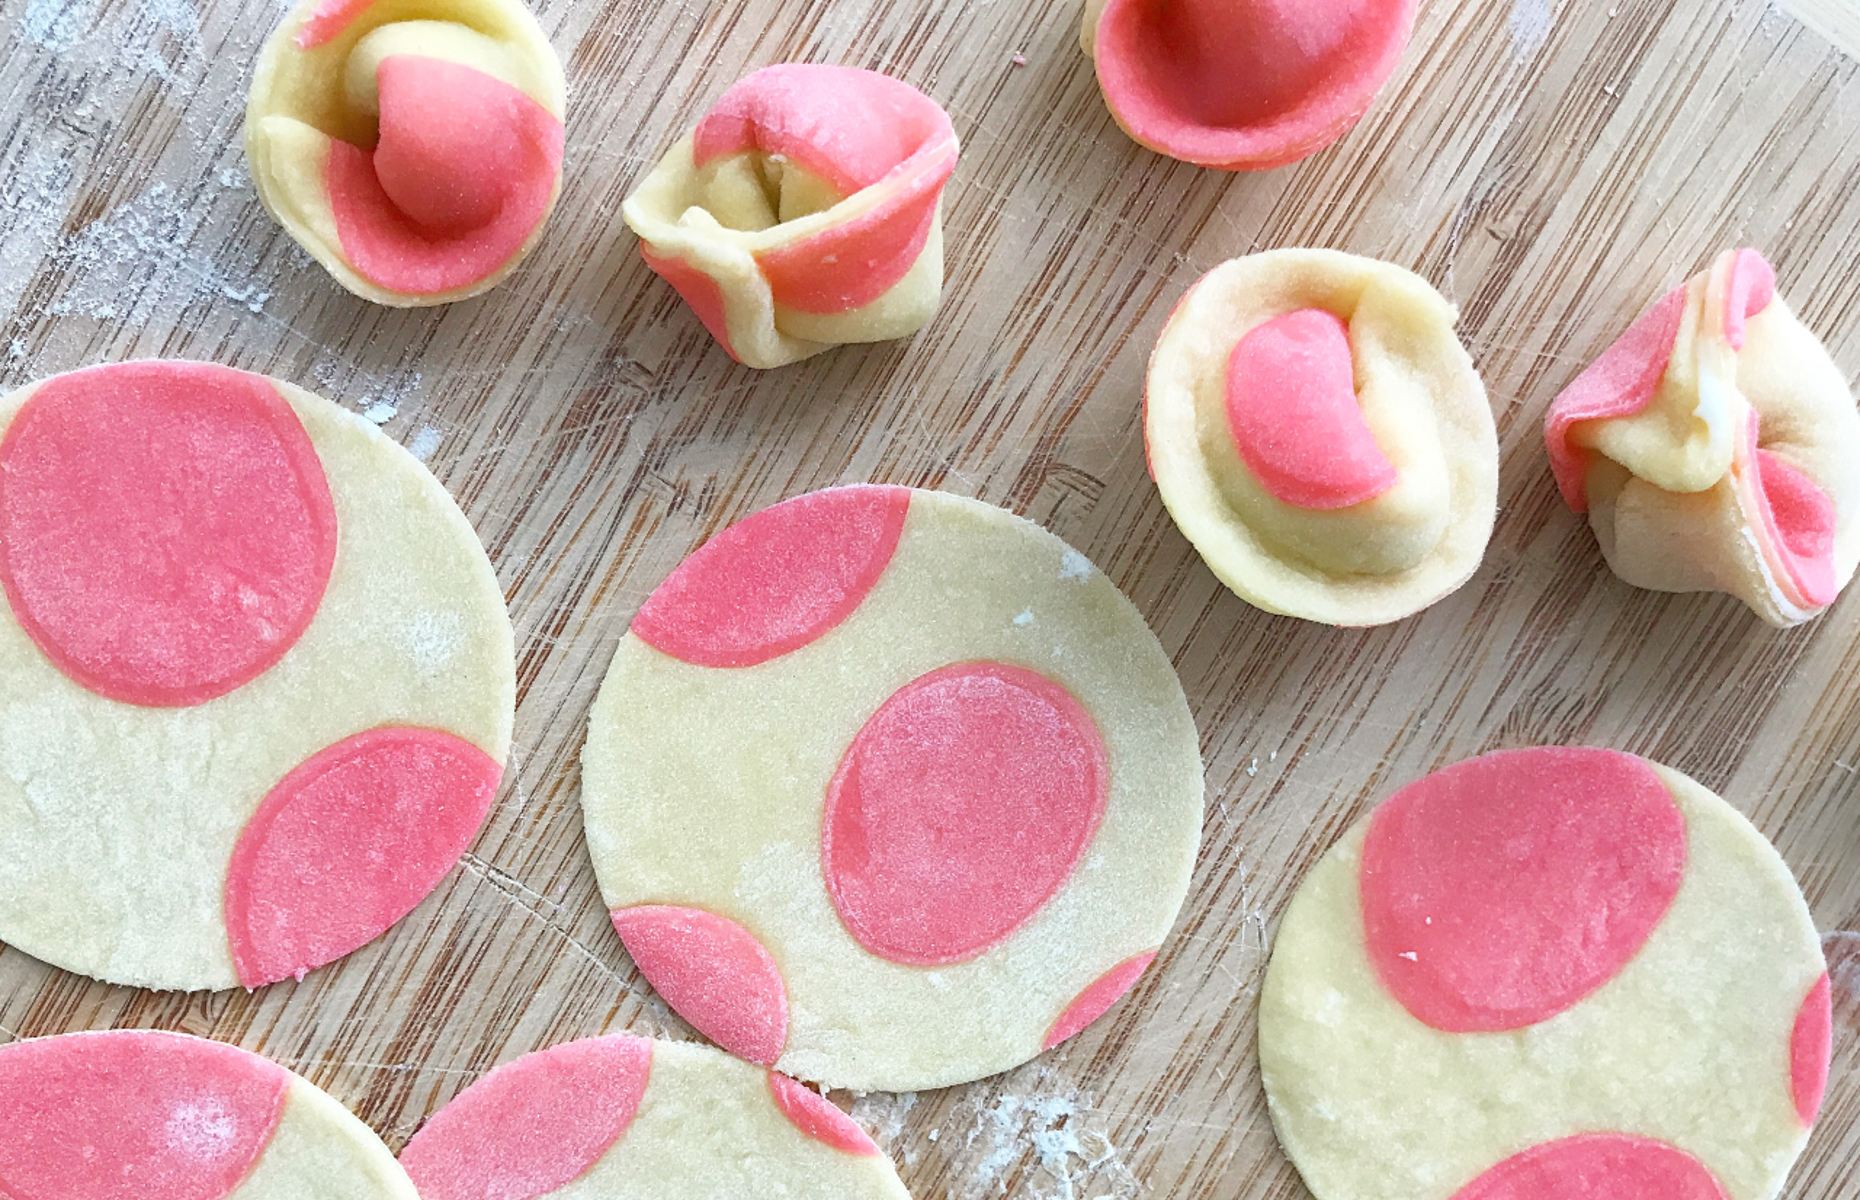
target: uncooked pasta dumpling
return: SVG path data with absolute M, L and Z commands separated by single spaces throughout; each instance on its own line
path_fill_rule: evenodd
M 1586 512 L 1609 565 L 1628 584 L 1668 592 L 1717 591 L 1731 593 L 1773 626 L 1788 627 L 1811 619 L 1832 604 L 1860 564 L 1860 413 L 1849 385 L 1823 345 L 1776 292 L 1774 272 L 1758 251 L 1723 253 L 1709 269 L 1664 296 L 1555 400 L 1545 424 L 1549 455 L 1564 497 L 1574 511 Z
M 1197 283 L 1167 322 L 1149 369 L 1145 427 L 1151 468 L 1166 507 L 1216 575 L 1244 600 L 1268 611 L 1344 627 L 1380 624 L 1411 615 L 1459 588 L 1479 566 L 1494 523 L 1498 464 L 1495 427 L 1480 380 L 1454 332 L 1455 309 L 1421 278 L 1390 263 L 1328 251 L 1280 250 L 1230 261 Z
M 651 268 L 673 285 L 730 356 L 751 367 L 776 368 L 845 344 L 900 339 L 924 326 L 938 307 L 943 279 L 941 196 L 958 158 L 958 141 L 945 110 L 910 85 L 874 72 L 837 66 L 789 64 L 762 69 L 733 86 L 628 198 L 622 210 Z

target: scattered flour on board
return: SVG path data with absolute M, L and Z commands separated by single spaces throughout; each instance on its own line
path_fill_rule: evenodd
M 1547 41 L 1554 22 L 1551 0 L 1513 0 L 1508 26 L 1514 58 L 1522 59 L 1532 57 Z
M 967 1152 L 978 1156 L 970 1175 L 953 1182 L 948 1200 L 984 1200 L 1011 1195 L 1016 1200 L 1137 1200 L 1145 1191 L 1092 1111 L 1094 1099 L 1048 1065 L 1037 1062 L 1010 1074 L 998 1095 L 980 1087 L 958 1107 L 955 1115 L 970 1122 L 962 1144 Z
M 422 425 L 413 435 L 406 448 L 422 463 L 428 462 L 436 451 L 441 441 L 441 431 L 433 425 Z

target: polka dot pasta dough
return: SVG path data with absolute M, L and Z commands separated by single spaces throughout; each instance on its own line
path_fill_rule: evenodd
M 1767 622 L 1783 628 L 1807 621 L 1832 604 L 1860 564 L 1860 413 L 1851 389 L 1827 350 L 1776 292 L 1774 271 L 1756 250 L 1735 250 L 1720 256 L 1709 269 L 1664 296 L 1558 397 L 1547 416 L 1546 435 L 1556 479 L 1570 508 L 1585 513 L 1615 574 L 1635 586 L 1670 592 L 1721 591 L 1737 597 Z
M 1832 1025 L 1829 981 L 1815 927 L 1789 870 L 1763 836 L 1724 801 L 1677 772 L 1622 752 L 1543 747 L 1496 753 L 1448 767 L 1397 792 L 1313 867 L 1284 917 L 1264 986 L 1259 1024 L 1262 1067 L 1278 1134 L 1317 1200 L 1555 1200 L 1603 1194 L 1611 1200 L 1767 1200 L 1777 1194 L 1817 1115 L 1828 1076 Z
M 1412 28 L 1417 5 L 1412 0 L 1087 0 L 1081 43 L 1086 54 L 1093 58 L 1101 91 L 1117 123 L 1139 144 L 1179 160 L 1225 170 L 1262 170 L 1296 162 L 1331 145 L 1355 126 L 1398 65 Z
M 779 367 L 845 344 L 907 337 L 927 323 L 939 304 L 943 278 L 941 196 L 957 162 L 959 143 L 945 111 L 906 83 L 870 71 L 826 65 L 788 64 L 762 69 L 733 86 L 627 199 L 622 212 L 641 241 L 646 263 L 673 286 L 732 358 L 755 368 Z
M 178 1034 L 136 1030 L 73 1034 L 0 1045 L 0 1194 L 12 1200 L 309 1200 L 326 1196 L 355 1200 L 419 1200 L 411 1181 L 379 1138 L 332 1097 L 278 1065 L 238 1048 Z
M 736 1200 L 747 1197 L 783 1197 L 789 1200 L 909 1200 L 892 1164 L 859 1125 L 825 1098 L 793 1080 L 701 1046 L 609 1036 L 573 1042 L 517 1059 L 485 1076 L 432 1118 L 403 1151 L 402 1162 L 425 1200 Z
M 696 1029 L 743 1058 L 837 1086 L 903 1091 L 952 1084 L 1009 1069 L 1076 1033 L 1128 991 L 1155 955 L 1182 902 L 1198 844 L 1202 789 L 1196 733 L 1172 666 L 1134 608 L 1086 559 L 1040 528 L 980 502 L 894 487 L 851 487 L 810 494 L 770 508 L 725 531 L 681 565 L 641 608 L 601 690 L 584 759 L 584 807 L 590 848 L 617 931 L 652 986 Z
M 110 982 L 184 990 L 260 985 L 306 972 L 362 946 L 410 911 L 450 869 L 489 813 L 508 748 L 514 703 L 513 639 L 499 587 L 472 529 L 436 479 L 368 421 L 284 383 L 203 363 L 137 362 L 61 375 L 0 400 L 0 856 L 0 940 L 53 964 Z
M 530 13 L 516 0 L 309 0 L 292 11 L 265 45 L 255 71 L 247 112 L 246 143 L 254 182 L 263 205 L 345 288 L 368 300 L 396 306 L 433 305 L 475 296 L 498 284 L 535 244 L 559 192 L 564 144 L 564 84 L 560 63 Z
M 1222 582 L 1256 608 L 1333 625 L 1375 625 L 1411 615 L 1457 589 L 1478 569 L 1495 521 L 1498 470 L 1496 431 L 1483 386 L 1454 332 L 1456 312 L 1426 281 L 1392 264 L 1328 251 L 1279 250 L 1230 261 L 1197 282 L 1170 318 L 1153 353 L 1148 375 L 1145 432 L 1151 472 L 1174 520 Z

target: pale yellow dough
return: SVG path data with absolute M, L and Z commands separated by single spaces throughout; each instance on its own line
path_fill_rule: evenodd
M 375 303 L 399 307 L 433 306 L 470 298 L 494 288 L 529 254 L 547 226 L 547 211 L 525 245 L 494 273 L 467 286 L 440 293 L 408 293 L 390 290 L 360 275 L 345 256 L 326 187 L 323 165 L 333 139 L 372 146 L 377 118 L 373 68 L 391 53 L 415 53 L 471 67 L 520 89 L 560 121 L 565 114 L 566 88 L 560 61 L 531 12 L 518 0 L 375 0 L 333 39 L 305 50 L 295 43 L 301 28 L 328 0 L 300 0 L 266 41 L 254 72 L 245 121 L 245 146 L 255 187 L 267 212 L 348 291 Z
M 1595 1131 L 1661 1139 L 1696 1157 L 1718 1178 L 1730 1200 L 1764 1200 L 1775 1195 L 1808 1137 L 1791 1102 L 1787 1048 L 1801 1002 L 1825 970 L 1818 937 L 1794 877 L 1768 841 L 1737 811 L 1689 778 L 1656 764 L 1685 819 L 1690 858 L 1677 897 L 1640 952 L 1599 991 L 1554 1018 L 1512 1033 L 1442 1033 L 1415 1019 L 1380 983 L 1365 951 L 1357 876 L 1368 823 L 1359 824 L 1311 870 L 1285 914 L 1261 997 L 1260 1052 L 1272 1117 L 1284 1146 L 1317 1200 L 1446 1200 L 1498 1162 L 1539 1143 Z
M 281 1117 L 266 1147 L 245 1179 L 227 1196 L 229 1200 L 420 1200 L 412 1183 L 381 1139 L 339 1102 L 301 1077 L 291 1076 Z
M 0 601 L 0 940 L 49 963 L 113 983 L 181 990 L 229 988 L 237 984 L 221 895 L 234 845 L 269 789 L 312 754 L 353 734 L 390 723 L 443 730 L 473 743 L 501 763 L 509 750 L 515 695 L 513 636 L 497 579 L 471 526 L 444 489 L 421 464 L 370 422 L 304 390 L 273 380 L 300 419 L 326 470 L 338 522 L 338 554 L 324 599 L 304 635 L 276 666 L 232 693 L 190 708 L 149 708 L 111 701 L 78 685 L 49 662 Z M 0 401 L 0 435 L 35 389 L 35 384 Z
M 1068 1003 L 1115 965 L 1161 946 L 1185 895 L 1199 840 L 1203 786 L 1196 731 L 1173 667 L 1136 610 L 1086 559 L 1045 530 L 989 505 L 940 493 L 916 491 L 896 556 L 862 606 L 824 638 L 756 668 L 719 671 L 678 662 L 629 635 L 623 639 L 593 712 L 583 776 L 588 843 L 609 909 L 658 902 L 707 909 L 748 927 L 774 957 L 789 990 L 790 1034 L 777 1068 L 797 1077 L 860 1089 L 906 1090 L 950 1085 L 1005 1070 L 1041 1053 L 1043 1038 Z M 1098 724 L 1110 756 L 1110 793 L 1102 823 L 1074 873 L 1053 899 L 1007 939 L 967 962 L 928 968 L 889 963 L 864 950 L 844 929 L 822 882 L 820 836 L 827 784 L 855 735 L 891 693 L 933 668 L 993 659 L 1039 670 L 1068 689 Z
M 1331 251 L 1290 249 L 1252 255 L 1221 265 L 1195 285 L 1166 325 L 1152 356 L 1147 381 L 1145 435 L 1153 474 L 1167 509 L 1214 573 L 1243 600 L 1267 611 L 1339 626 L 1373 626 L 1412 615 L 1456 590 L 1470 578 L 1483 557 L 1496 517 L 1497 439 L 1483 384 L 1454 333 L 1455 309 L 1420 277 L 1390 263 Z M 1369 501 L 1327 512 L 1296 508 L 1269 495 L 1240 458 L 1227 424 L 1225 393 L 1228 356 L 1248 331 L 1282 314 L 1306 308 L 1329 310 L 1348 324 L 1360 407 L 1378 446 L 1400 474 L 1395 487 Z

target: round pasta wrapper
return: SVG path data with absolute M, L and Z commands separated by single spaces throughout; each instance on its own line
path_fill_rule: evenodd
M 1665 295 L 1557 397 L 1546 418 L 1546 442 L 1559 487 L 1573 511 L 1586 512 L 1608 563 L 1624 582 L 1668 592 L 1720 591 L 1736 597 L 1768 623 L 1785 628 L 1810 620 L 1832 604 L 1860 564 L 1860 415 L 1852 390 L 1825 348 L 1776 292 L 1774 271 L 1757 251 L 1745 249 L 1724 253 L 1705 271 Z
M 433 1116 L 407 1146 L 400 1159 L 425 1200 L 732 1200 L 752 1196 L 780 1196 L 803 1200 L 909 1200 L 894 1166 L 860 1126 L 819 1093 L 777 1073 L 746 1064 L 707 1047 L 617 1035 L 576 1041 L 522 1057 L 489 1073 Z
M 1166 325 L 1150 360 L 1143 427 L 1151 472 L 1171 516 L 1217 576 L 1242 599 L 1267 611 L 1338 626 L 1375 626 L 1411 615 L 1458 589 L 1478 569 L 1496 516 L 1497 440 L 1483 385 L 1454 332 L 1454 308 L 1421 278 L 1386 262 L 1322 250 L 1278 250 L 1229 261 L 1192 287 Z
M 268 213 L 346 289 L 369 301 L 402 307 L 444 304 L 484 293 L 510 273 L 537 242 L 561 189 L 566 92 L 560 62 L 533 17 L 518 0 L 306 0 L 291 11 L 262 48 L 247 103 L 246 148 L 256 189 Z
M 1128 600 L 1082 556 L 1042 529 L 986 504 L 932 492 L 866 485 L 814 493 L 769 508 L 724 531 L 680 566 L 643 606 L 619 648 L 594 710 L 583 766 L 588 846 L 618 933 L 648 981 L 698 1031 L 742 1058 L 836 1086 L 897 1091 L 946 1085 L 1009 1069 L 1076 1034 L 1133 987 L 1157 953 L 1182 903 L 1198 845 L 1202 787 L 1196 730 L 1169 660 Z
M 0 861 L 0 940 L 47 962 L 110 982 L 179 990 L 253 987 L 302 974 L 371 942 L 435 888 L 482 826 L 500 782 L 514 715 L 514 641 L 499 585 L 471 526 L 426 468 L 367 420 L 278 380 L 205 364 L 152 360 L 58 375 L 0 400 Z
M 1451 766 L 1398 791 L 1313 866 L 1284 915 L 1261 996 L 1260 1053 L 1270 1108 L 1280 1139 L 1317 1200 L 1545 1200 L 1604 1193 L 1614 1200 L 1767 1200 L 1778 1193 L 1818 1114 L 1828 1076 L 1832 1019 L 1829 979 L 1815 928 L 1794 878 L 1770 844 L 1730 805 L 1679 773 L 1631 755 L 1598 749 L 1542 748 L 1497 752 Z
M 762 69 L 732 86 L 626 199 L 622 216 L 640 238 L 646 263 L 674 287 L 723 348 L 737 361 L 756 368 L 782 367 L 840 345 L 904 338 L 927 323 L 939 304 L 943 280 L 941 197 L 958 159 L 959 143 L 948 116 L 933 100 L 903 82 L 859 68 L 787 63 Z

